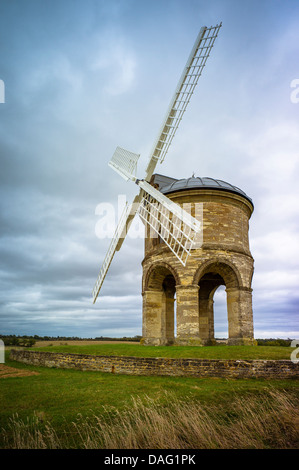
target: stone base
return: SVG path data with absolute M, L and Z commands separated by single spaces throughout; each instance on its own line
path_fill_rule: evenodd
M 183 337 L 170 339 L 164 338 L 143 337 L 140 341 L 140 345 L 159 346 L 170 346 L 174 345 L 179 346 L 213 346 L 219 344 L 215 339 L 201 339 L 197 337 Z M 229 338 L 225 344 L 233 346 L 242 345 L 248 345 L 257 346 L 257 341 L 252 338 Z
M 144 337 L 140 340 L 140 344 L 143 345 L 148 346 L 146 345 L 155 346 L 173 346 L 171 345 L 180 346 L 203 346 L 203 341 L 199 338 L 194 337 L 186 338 L 174 338 L 172 339 L 162 338 Z
M 214 339 L 203 339 L 202 341 L 202 345 L 205 346 L 214 346 L 218 344 L 216 340 Z
M 181 337 L 175 339 L 175 345 L 182 346 L 203 346 L 203 343 L 201 339 L 197 337 L 187 337 L 183 338 Z
M 144 337 L 140 340 L 140 344 L 142 345 L 149 346 L 170 346 L 176 343 L 174 339 L 160 338 L 155 338 L 147 337 L 149 338 Z
M 227 344 L 230 345 L 251 345 L 253 346 L 257 345 L 257 341 L 252 338 L 228 338 Z

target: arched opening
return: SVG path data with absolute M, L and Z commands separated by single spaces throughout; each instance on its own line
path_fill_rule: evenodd
M 214 335 L 216 340 L 222 342 L 227 341 L 228 337 L 228 326 L 227 303 L 227 296 L 225 286 L 221 284 L 216 290 L 214 294 L 214 299 L 213 297 L 214 303 L 213 305 L 214 309 Z
M 200 336 L 203 340 L 207 341 L 215 339 L 214 307 L 214 295 L 219 286 L 225 285 L 223 277 L 219 274 L 215 272 L 206 272 L 201 278 L 198 284 L 199 286 L 198 296 L 199 296 L 198 302 L 199 308 L 199 320 Z
M 199 319 L 199 331 L 200 337 L 205 344 L 213 344 L 218 336 L 223 337 L 225 332 L 226 338 L 231 339 L 235 337 L 240 337 L 240 331 L 241 325 L 239 311 L 240 298 L 239 300 L 240 281 L 237 272 L 232 266 L 225 262 L 210 262 L 200 268 L 196 275 L 196 279 L 199 287 L 198 299 Z
M 169 345 L 173 344 L 175 340 L 176 318 L 176 311 L 175 307 L 177 276 L 172 269 L 164 265 L 156 265 L 151 268 L 145 279 L 143 297 L 143 340 L 145 344 L 165 345 Z
M 162 300 L 163 305 L 162 306 L 162 312 L 165 308 L 165 317 L 164 321 L 165 325 L 165 344 L 173 344 L 175 339 L 176 325 L 175 292 L 176 294 L 175 281 L 174 276 L 170 274 L 165 277 L 162 286 L 164 293 Z

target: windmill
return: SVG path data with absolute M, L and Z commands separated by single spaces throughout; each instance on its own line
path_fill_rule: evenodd
M 158 162 L 162 163 L 180 123 L 208 58 L 222 24 L 220 24 L 209 28 L 205 26 L 201 28 L 180 79 L 160 130 L 151 152 L 143 180 L 136 177 L 137 169 L 137 163 L 140 155 L 121 148 L 117 147 L 108 165 L 127 181 L 132 181 L 139 187 L 139 191 L 131 204 L 126 204 L 106 255 L 92 293 L 94 304 L 97 298 L 115 253 L 120 250 L 128 230 L 136 214 L 140 216 L 141 220 L 153 230 L 166 244 L 183 265 L 185 266 L 197 236 L 201 229 L 200 222 L 150 184 L 151 178 Z

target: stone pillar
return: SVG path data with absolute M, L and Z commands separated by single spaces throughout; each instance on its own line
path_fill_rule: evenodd
M 209 345 L 215 342 L 214 335 L 214 303 L 213 298 L 202 298 L 201 299 L 199 295 L 199 335 L 201 339 L 203 344 L 207 344 Z
M 189 286 L 176 286 L 177 306 L 177 329 L 176 344 L 181 345 L 200 345 L 202 344 L 200 339 L 199 332 L 198 298 L 199 285 L 191 285 Z
M 159 290 L 148 290 L 143 293 L 143 329 L 142 333 L 143 337 L 143 344 L 150 345 L 160 345 L 162 337 L 162 317 L 164 316 L 162 311 L 163 307 L 163 300 L 164 292 Z
M 254 344 L 253 331 L 252 299 L 251 289 L 245 288 L 226 288 L 227 296 L 228 326 L 229 335 L 228 344 L 233 345 Z
M 253 317 L 252 302 L 252 288 L 240 288 L 239 298 L 241 318 L 242 332 L 243 344 L 256 344 L 254 337 Z
M 143 293 L 143 344 L 150 345 L 168 345 L 173 344 L 174 340 L 174 299 L 173 294 L 159 290 L 148 290 Z
M 175 302 L 174 295 L 166 295 L 168 294 L 166 291 L 165 298 L 165 343 L 166 345 L 170 345 L 174 343 L 174 334 L 175 336 L 174 327 L 174 304 Z

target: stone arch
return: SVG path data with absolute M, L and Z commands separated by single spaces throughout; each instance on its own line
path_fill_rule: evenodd
M 175 332 L 175 307 L 174 309 L 175 299 L 176 287 L 179 282 L 179 277 L 175 269 L 171 266 L 164 262 L 162 263 L 154 263 L 148 270 L 144 279 L 143 302 L 143 340 L 145 344 L 166 345 L 174 344 Z
M 227 307 L 228 329 L 229 336 L 228 340 L 229 344 L 242 344 L 246 340 L 252 338 L 252 324 L 251 320 L 252 316 L 251 289 L 243 286 L 239 271 L 233 263 L 223 258 L 216 259 L 210 259 L 200 266 L 195 273 L 193 282 L 199 286 L 198 301 L 199 325 L 199 334 L 204 343 L 208 344 L 215 341 L 214 334 L 214 293 L 220 285 L 225 285 L 227 297 Z
M 175 280 L 175 286 L 181 285 L 180 278 L 175 268 L 174 268 L 169 264 L 165 262 L 156 262 L 151 265 L 145 275 L 143 281 L 143 291 L 150 290 L 160 289 L 165 277 L 171 274 Z
M 235 265 L 230 261 L 224 258 L 219 258 L 215 259 L 211 259 L 200 265 L 195 274 L 194 273 L 193 284 L 197 285 L 203 276 L 207 273 L 211 273 L 215 272 L 222 277 L 227 288 L 240 287 L 242 286 L 242 280 L 239 271 Z

